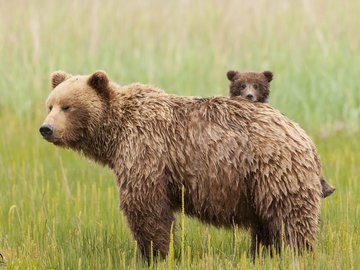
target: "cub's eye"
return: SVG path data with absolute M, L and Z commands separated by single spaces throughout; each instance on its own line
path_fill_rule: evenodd
M 64 111 L 68 111 L 70 107 L 71 106 L 63 106 L 61 109 Z
M 244 83 L 243 82 L 240 86 L 241 89 L 245 89 L 246 88 L 246 84 Z
M 51 111 L 53 107 L 52 105 L 48 107 L 48 112 L 52 112 Z
M 253 86 L 256 91 L 259 87 L 258 84 L 254 84 Z

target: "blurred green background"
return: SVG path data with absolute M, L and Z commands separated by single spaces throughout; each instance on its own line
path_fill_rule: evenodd
M 360 170 L 360 2 L 355 0 L 343 1 L 296 1 L 224 1 L 216 0 L 144 1 L 86 0 L 46 1 L 0 0 L 0 180 L 0 253 L 4 256 L 8 269 L 122 269 L 147 267 L 161 269 L 187 268 L 202 269 L 290 269 L 356 269 L 360 263 L 360 238 L 359 234 L 360 194 L 359 180 Z M 179 241 L 175 246 L 174 252 L 167 260 L 147 266 L 137 255 L 136 248 L 125 220 L 118 208 L 117 188 L 111 172 L 70 151 L 59 149 L 41 139 L 38 130 L 46 114 L 44 102 L 50 90 L 49 73 L 59 68 L 73 74 L 88 74 L 99 69 L 105 70 L 113 81 L 123 85 L 135 82 L 152 84 L 170 93 L 201 96 L 228 95 L 228 84 L 226 73 L 229 69 L 263 71 L 270 70 L 274 72 L 274 80 L 271 84 L 270 104 L 301 125 L 315 141 L 323 163 L 324 175 L 337 189 L 333 196 L 323 200 L 318 246 L 313 255 L 296 258 L 287 253 L 278 258 L 263 257 L 252 264 L 248 255 L 249 237 L 247 232 L 240 230 L 233 232 L 206 226 L 193 219 L 185 218 L 185 254 L 181 255 Z

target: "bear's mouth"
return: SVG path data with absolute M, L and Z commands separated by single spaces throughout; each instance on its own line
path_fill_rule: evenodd
M 51 142 L 55 141 L 53 137 L 51 136 L 43 136 L 43 140 L 44 139 L 49 142 Z
M 46 139 L 47 141 L 55 145 L 55 146 L 64 147 L 67 145 L 61 140 L 57 138 L 53 138 L 55 137 L 47 139 Z
M 62 144 L 60 139 L 53 136 L 54 135 L 51 135 L 47 136 L 43 136 L 43 140 L 44 139 L 49 142 L 54 144 L 57 145 L 57 146 Z
M 52 138 L 49 140 L 48 141 L 58 146 L 63 144 L 61 140 L 57 138 Z

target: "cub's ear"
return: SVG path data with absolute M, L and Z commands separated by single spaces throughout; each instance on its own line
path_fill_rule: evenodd
M 103 71 L 97 71 L 91 75 L 90 76 L 88 80 L 88 85 L 95 89 L 98 93 L 105 93 L 107 90 L 109 84 L 109 80 L 107 74 Z
M 234 78 L 237 73 L 236 71 L 231 70 L 227 72 L 227 78 L 231 81 L 233 81 Z
M 64 81 L 70 78 L 71 76 L 71 75 L 63 71 L 54 71 L 53 73 L 52 71 L 50 78 L 51 76 L 51 84 L 53 89 L 58 85 Z
M 273 73 L 270 71 L 264 71 L 263 73 L 266 78 L 268 82 L 271 82 L 273 78 Z

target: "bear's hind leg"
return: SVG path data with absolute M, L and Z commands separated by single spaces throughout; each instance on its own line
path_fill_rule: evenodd
M 303 210 L 305 208 L 304 206 L 301 210 L 294 207 L 293 211 L 290 214 L 285 220 L 277 226 L 270 227 L 270 234 L 273 238 L 272 244 L 272 250 L 279 254 L 284 244 L 290 248 L 292 252 L 295 252 L 300 255 L 306 250 L 311 251 L 317 239 L 316 237 L 317 229 L 317 220 L 316 207 L 313 212 L 309 211 L 306 215 Z

